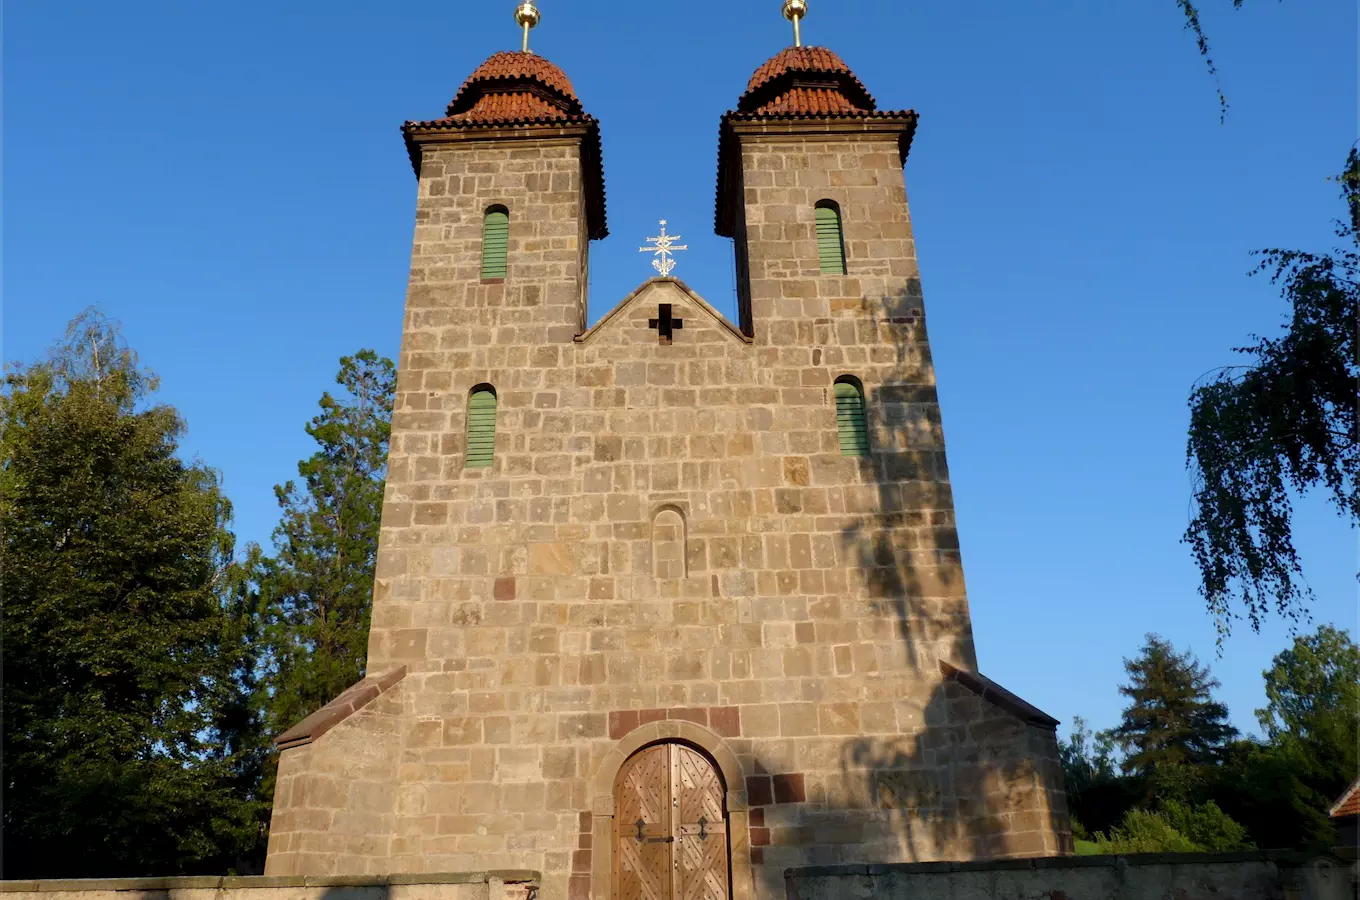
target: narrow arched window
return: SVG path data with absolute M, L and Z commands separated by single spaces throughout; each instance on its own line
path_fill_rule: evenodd
M 488 209 L 484 218 L 482 241 L 482 255 L 481 276 L 483 280 L 505 279 L 507 270 L 508 238 L 508 210 L 502 206 L 493 206 Z
M 488 385 L 479 385 L 470 393 L 468 403 L 466 456 L 465 467 L 470 468 L 490 467 L 494 459 L 497 399 L 494 389 Z
M 834 201 L 822 200 L 815 205 L 815 216 L 820 272 L 830 274 L 847 274 L 840 208 Z
M 866 413 L 863 389 L 857 380 L 844 375 L 834 383 L 834 392 L 836 408 L 836 420 L 841 452 L 844 456 L 862 457 L 868 454 L 868 443 Z

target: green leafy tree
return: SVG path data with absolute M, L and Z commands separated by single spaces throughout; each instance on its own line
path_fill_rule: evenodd
M 342 359 L 337 380 L 343 395 L 322 394 L 319 413 L 305 429 L 320 448 L 297 466 L 301 483 L 290 482 L 275 488 L 283 518 L 274 533 L 275 555 L 267 556 L 257 547 L 250 548 L 245 566 L 257 590 L 261 619 L 262 703 L 267 727 L 276 735 L 334 698 L 364 676 L 376 558 L 395 383 L 395 366 L 369 349 Z
M 1356 384 L 1359 378 L 1355 323 L 1360 301 L 1360 258 L 1355 245 L 1360 224 L 1360 156 L 1352 148 L 1340 179 L 1348 216 L 1336 224 L 1345 245 L 1328 254 L 1276 249 L 1261 251 L 1258 270 L 1280 286 L 1293 311 L 1281 337 L 1260 339 L 1235 351 L 1251 356 L 1250 364 L 1219 369 L 1193 388 L 1187 458 L 1194 476 L 1193 517 L 1185 534 L 1201 574 L 1200 590 L 1224 637 L 1240 607 L 1255 631 L 1270 611 L 1297 621 L 1312 599 L 1291 534 L 1293 497 L 1316 487 L 1326 491 L 1338 513 L 1353 523 L 1360 522 L 1360 423 L 1357 419 Z
M 1131 702 L 1122 712 L 1121 722 L 1111 733 L 1125 754 L 1121 764 L 1124 771 L 1149 778 L 1153 782 L 1177 778 L 1188 767 L 1212 765 L 1235 732 L 1227 721 L 1227 707 L 1213 699 L 1211 693 L 1219 684 L 1190 652 L 1176 653 L 1171 644 L 1155 634 L 1149 634 L 1138 657 L 1123 661 L 1130 681 L 1118 689 Z
M 1059 741 L 1059 755 L 1062 766 L 1069 810 L 1075 834 L 1084 838 L 1089 833 L 1107 830 L 1119 824 L 1125 812 L 1137 802 L 1137 785 L 1133 779 L 1120 776 L 1115 757 L 1115 739 L 1106 731 L 1093 733 L 1082 717 L 1074 717 L 1070 739 Z
M 1327 844 L 1336 838 L 1331 824 L 1321 813 L 1346 788 L 1360 768 L 1356 745 L 1360 744 L 1360 649 L 1347 632 L 1325 624 L 1311 634 L 1296 637 L 1292 646 L 1274 657 L 1271 668 L 1264 673 L 1267 706 L 1255 711 L 1270 747 L 1248 758 L 1252 766 L 1266 771 L 1252 774 L 1267 796 L 1280 795 L 1272 805 L 1274 817 L 1295 821 L 1296 840 Z
M 259 760 L 244 699 L 243 625 L 229 603 L 223 603 L 224 573 L 232 551 L 230 508 L 214 471 L 177 455 L 184 423 L 172 407 L 151 403 L 157 382 L 119 338 L 116 326 L 91 310 L 76 319 L 46 360 L 7 372 L 0 400 L 0 563 L 4 573 L 3 644 L 4 877 L 142 875 L 231 870 L 262 842 L 264 808 L 252 791 Z

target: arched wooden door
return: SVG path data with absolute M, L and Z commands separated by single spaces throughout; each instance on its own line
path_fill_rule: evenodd
M 729 900 L 729 850 L 724 785 L 716 768 L 704 755 L 681 743 L 661 743 L 642 749 L 625 763 L 617 780 L 615 801 L 614 900 Z

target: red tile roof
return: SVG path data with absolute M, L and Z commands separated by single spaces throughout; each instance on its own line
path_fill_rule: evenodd
M 876 109 L 875 101 L 864 86 L 840 57 L 829 49 L 818 47 L 791 47 L 782 51 L 760 66 L 750 80 L 746 91 L 738 102 L 738 111 L 750 114 L 778 114 L 809 115 L 871 113 Z
M 1331 818 L 1338 818 L 1360 815 L 1360 779 L 1357 779 L 1331 808 L 1329 812 Z
M 512 83 L 527 81 L 536 81 L 555 92 L 579 104 L 572 84 L 561 68 L 533 52 L 505 51 L 494 54 L 473 71 L 458 92 L 448 109 L 448 115 L 455 115 L 461 98 L 479 83 L 502 81 Z
M 587 130 L 582 149 L 583 176 L 587 195 L 588 229 L 592 238 L 606 237 L 603 177 L 598 122 L 584 111 L 568 77 L 559 67 L 536 54 L 516 51 L 496 53 L 480 65 L 464 82 L 448 106 L 444 118 L 406 122 L 402 127 L 413 167 L 420 174 L 420 151 L 414 137 L 440 132 L 503 127 L 522 127 L 547 125 L 582 126 Z

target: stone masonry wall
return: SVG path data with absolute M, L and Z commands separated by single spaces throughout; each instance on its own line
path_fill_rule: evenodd
M 409 674 L 388 693 L 311 744 L 284 752 L 280 781 L 302 786 L 312 772 L 342 771 L 368 741 L 396 767 L 359 796 L 295 787 L 279 795 L 267 872 L 280 875 L 530 868 L 542 871 L 544 900 L 608 896 L 608 835 L 598 830 L 613 812 L 608 769 L 631 734 L 691 734 L 733 764 L 724 769 L 733 819 L 733 896 L 783 897 L 786 865 L 1030 855 L 1070 850 L 1053 735 L 943 679 L 938 661 L 976 668 L 943 444 L 896 138 L 867 134 L 815 141 L 779 135 L 742 139 L 753 335 L 739 333 L 677 281 L 654 279 L 588 332 L 582 332 L 583 263 L 579 155 L 571 141 L 485 141 L 425 150 L 370 642 L 370 674 L 406 666 Z M 840 455 L 831 387 L 842 374 L 863 383 L 871 419 L 870 457 Z M 476 385 L 494 385 L 499 402 L 494 466 L 463 468 L 467 396 Z M 842 208 L 850 275 L 818 273 L 812 204 L 833 198 Z M 481 213 L 493 202 L 510 209 L 509 271 L 503 284 L 479 282 Z M 663 303 L 684 323 L 667 345 L 650 325 Z
M 1153 854 L 1059 858 L 978 863 L 952 863 L 791 869 L 785 873 L 786 900 L 915 900 L 919 898 L 988 898 L 992 900 L 1152 900 L 1224 900 L 1353 900 L 1356 895 L 1356 868 L 1330 856 L 1313 856 L 1287 851 L 1256 851 L 1248 853 L 1214 854 Z

